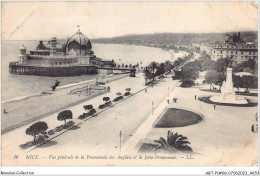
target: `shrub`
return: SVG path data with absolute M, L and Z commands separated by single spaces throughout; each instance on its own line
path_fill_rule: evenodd
M 89 115 L 92 115 L 96 113 L 96 110 L 95 109 L 91 109 L 89 113 Z
M 83 107 L 86 112 L 86 110 L 90 110 L 94 107 L 91 105 L 84 105 Z
M 48 135 L 53 135 L 54 134 L 54 130 L 49 130 L 48 133 Z
M 121 100 L 122 98 L 123 100 L 123 96 L 118 96 L 120 97 L 117 97 L 112 101 L 116 102 Z
M 184 80 L 181 84 L 180 86 L 183 87 L 189 87 L 193 86 L 194 81 L 192 80 Z
M 101 104 L 100 106 L 99 104 L 99 109 L 102 109 L 106 107 L 105 104 Z
M 104 104 L 107 106 L 113 105 L 112 104 L 112 102 L 110 101 L 108 101 Z
M 125 92 L 124 96 L 128 96 L 132 93 L 129 92 Z

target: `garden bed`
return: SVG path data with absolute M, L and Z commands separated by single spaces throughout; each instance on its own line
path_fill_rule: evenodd
M 162 116 L 162 117 L 157 123 L 155 126 L 155 128 L 164 128 L 181 127 L 191 125 L 198 123 L 202 120 L 201 116 L 197 114 L 190 111 L 179 109 L 174 108 L 170 108 L 166 110 L 166 111 Z
M 198 123 L 202 120 L 202 117 L 199 115 L 190 111 L 179 109 L 174 108 L 170 108 L 166 110 L 166 111 L 162 116 L 162 117 L 157 123 L 155 126 L 155 128 L 164 128 L 181 127 L 191 125 Z
M 221 105 L 225 106 L 229 106 L 244 107 L 253 107 L 258 105 L 258 103 L 254 102 L 250 101 L 252 100 L 246 99 L 248 102 L 248 104 L 240 104 L 226 103 L 222 103 L 212 102 L 210 99 L 211 96 L 206 96 L 208 97 L 200 97 L 198 98 L 199 100 L 209 104 Z
M 248 92 L 250 93 L 246 92 L 239 92 L 235 91 L 235 92 L 237 95 L 250 96 L 256 96 L 257 98 L 258 94 L 259 93 L 252 93 Z M 218 90 L 210 89 L 199 89 L 202 91 L 212 92 L 216 93 L 220 93 L 221 91 L 217 89 Z

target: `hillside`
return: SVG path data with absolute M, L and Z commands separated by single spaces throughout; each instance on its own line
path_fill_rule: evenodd
M 201 43 L 205 42 L 209 43 L 213 43 L 217 42 L 222 43 L 224 42 L 226 33 L 156 33 L 154 34 L 148 34 L 126 35 L 117 37 L 109 38 L 91 39 L 95 43 L 102 43 L 123 44 L 131 44 L 149 46 L 158 46 L 158 47 L 162 46 L 183 45 L 189 45 L 193 43 Z M 246 41 L 252 41 L 253 39 L 257 37 L 257 32 L 241 32 L 242 37 Z

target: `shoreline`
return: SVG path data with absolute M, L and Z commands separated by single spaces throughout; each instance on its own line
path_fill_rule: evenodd
M 20 97 L 14 98 L 7 100 L 2 101 L 1 103 L 3 106 L 3 104 L 12 102 L 25 100 L 25 99 L 37 96 L 41 96 L 44 95 L 44 92 L 48 92 L 52 90 L 43 90 L 42 92 L 26 96 L 22 96 Z M 78 86 L 79 85 L 88 83 L 96 81 L 96 79 L 93 79 L 89 80 L 83 81 L 67 84 L 62 86 L 58 86 L 56 90 L 52 92 L 56 92 L 59 91 L 63 89 L 69 88 L 74 86 Z M 113 74 L 112 75 L 108 75 L 105 77 L 111 77 L 115 75 Z
M 15 101 L 3 104 L 2 105 L 2 109 L 7 109 L 7 114 L 2 113 L 2 126 L 1 130 L 2 134 L 23 126 L 34 121 L 35 121 L 62 110 L 76 105 L 89 100 L 105 93 L 108 91 L 103 91 L 87 97 L 81 96 L 69 96 L 68 93 L 70 88 L 74 89 L 78 86 L 85 84 L 89 85 L 94 81 L 89 81 L 82 83 L 68 87 L 62 88 L 55 94 L 50 95 L 42 94 L 38 95 L 40 96 L 35 96 L 27 98 L 25 103 L 22 101 L 26 99 L 20 99 L 19 101 Z M 128 74 L 123 74 L 119 75 L 111 76 L 104 78 L 110 82 L 113 82 L 128 77 Z M 57 101 L 63 103 L 56 103 Z M 22 111 L 18 110 L 22 108 Z M 41 107 L 40 109 L 36 107 Z

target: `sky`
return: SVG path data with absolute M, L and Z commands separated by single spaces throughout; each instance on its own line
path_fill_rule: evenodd
M 45 40 L 55 36 L 59 39 L 64 39 L 76 33 L 77 29 L 77 25 L 80 25 L 80 30 L 91 39 L 96 38 L 106 38 L 131 34 L 171 33 L 215 33 L 243 31 L 258 31 L 258 16 L 257 8 L 249 2 L 2 2 L 2 40 Z

